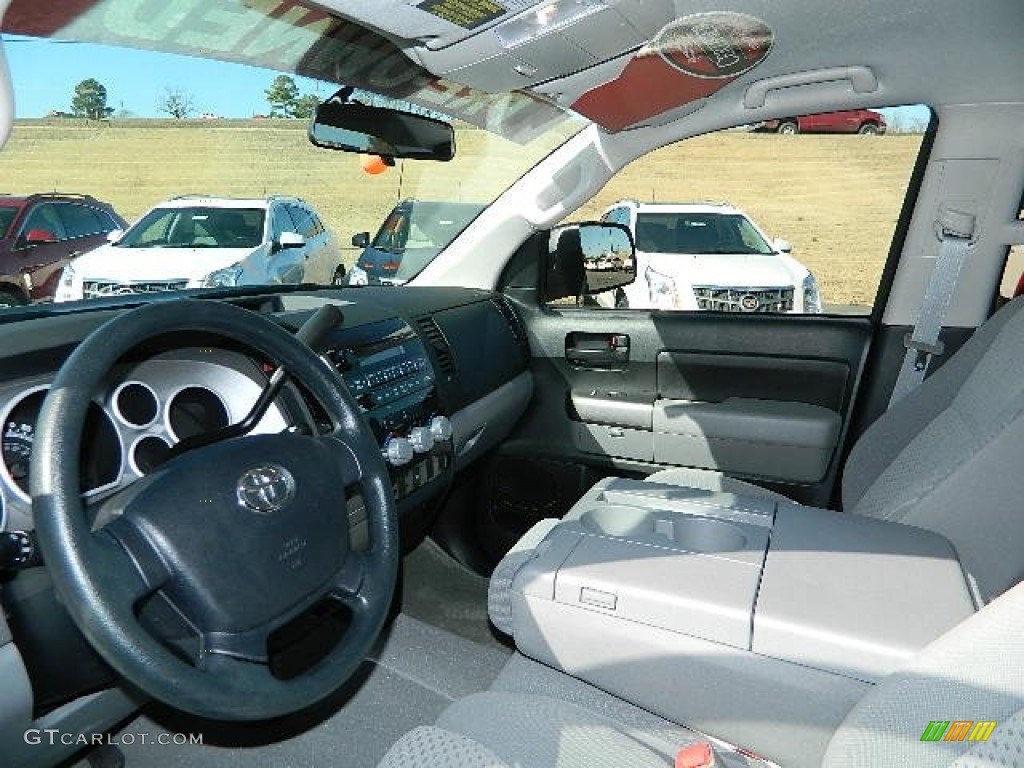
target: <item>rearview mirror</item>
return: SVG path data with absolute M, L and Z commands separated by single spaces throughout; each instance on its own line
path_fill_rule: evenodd
M 632 283 L 636 277 L 635 250 L 630 230 L 621 224 L 586 222 L 559 226 L 551 230 L 548 241 L 548 256 L 544 294 L 546 301 L 602 294 Z
M 107 242 L 113 244 L 118 242 L 122 238 L 124 234 L 124 230 L 118 228 L 111 231 L 107 233 L 106 238 Z
M 361 233 L 354 234 L 351 239 L 351 244 L 357 248 L 365 248 L 369 246 L 370 241 L 369 232 L 359 232 Z
M 792 250 L 792 246 L 790 242 L 781 238 L 776 238 L 772 244 L 774 250 L 780 253 L 790 253 Z
M 441 120 L 388 108 L 368 106 L 353 102 L 344 102 L 334 98 L 318 106 L 315 117 L 309 128 L 309 139 L 314 145 L 322 148 L 348 152 L 377 155 L 386 158 L 404 158 L 420 160 L 451 161 L 455 152 L 455 138 L 453 126 Z

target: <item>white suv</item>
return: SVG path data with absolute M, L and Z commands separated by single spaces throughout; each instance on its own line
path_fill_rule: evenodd
M 604 211 L 602 221 L 622 224 L 629 228 L 635 241 L 637 278 L 633 283 L 615 291 L 613 295 L 596 297 L 601 305 L 636 308 L 777 313 L 818 313 L 822 312 L 821 299 L 815 278 L 806 267 L 789 255 L 791 247 L 785 240 L 770 240 L 750 218 L 734 207 L 722 203 L 670 204 L 621 201 Z
M 333 237 L 314 210 L 300 198 L 276 196 L 259 199 L 241 199 L 183 196 L 158 204 L 126 231 L 115 230 L 107 237 L 110 242 L 74 260 L 63 271 L 54 299 L 59 302 L 122 294 L 150 293 L 191 288 L 332 282 L 341 267 L 340 254 Z

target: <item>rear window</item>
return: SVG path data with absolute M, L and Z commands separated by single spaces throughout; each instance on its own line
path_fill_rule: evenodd
M 6 237 L 13 221 L 16 216 L 19 209 L 14 207 L 4 206 L 0 206 L 0 237 Z

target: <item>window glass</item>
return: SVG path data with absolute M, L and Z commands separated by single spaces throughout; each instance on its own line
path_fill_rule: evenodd
M 73 204 L 61 204 L 58 208 L 68 238 L 75 238 L 95 235 L 109 230 L 93 209 L 83 205 Z
M 289 213 L 294 222 L 297 229 L 298 233 L 308 239 L 314 237 L 315 233 L 315 226 L 309 212 L 300 206 L 288 205 Z
M 373 240 L 372 245 L 375 249 L 391 251 L 400 251 L 404 249 L 408 238 L 409 229 L 407 212 L 400 210 L 394 210 L 385 220 Z
M 862 314 L 871 310 L 930 112 L 921 106 L 886 110 L 883 135 L 858 133 L 835 135 L 847 122 L 820 123 L 801 121 L 802 130 L 791 136 L 770 125 L 724 131 L 671 144 L 623 168 L 592 201 L 572 215 L 571 221 L 602 219 L 632 226 L 637 252 L 637 278 L 632 284 L 594 297 L 589 306 L 713 311 Z
M 0 237 L 5 237 L 19 209 L 14 207 L 4 206 L 0 206 Z
M 26 235 L 33 230 L 43 230 L 53 235 L 58 239 L 64 239 L 63 226 L 58 215 L 55 204 L 50 203 L 44 203 L 33 208 L 22 227 L 22 235 Z
M 630 208 L 614 208 L 602 216 L 601 220 L 611 223 L 620 224 L 628 227 L 630 223 Z
M 272 220 L 273 234 L 275 238 L 286 232 L 297 232 L 297 227 L 290 216 L 286 206 L 282 205 L 278 205 L 273 208 Z

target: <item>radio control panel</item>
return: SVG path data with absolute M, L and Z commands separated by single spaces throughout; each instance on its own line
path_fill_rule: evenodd
M 400 318 L 357 327 L 339 329 L 322 350 L 322 356 L 340 375 L 369 421 L 391 472 L 396 498 L 400 500 L 447 475 L 452 465 L 452 426 L 438 399 L 434 371 L 423 342 L 412 328 Z

